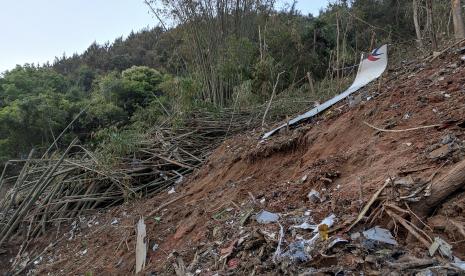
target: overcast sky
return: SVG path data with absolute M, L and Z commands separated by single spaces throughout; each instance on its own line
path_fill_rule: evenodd
M 93 42 L 103 43 L 107 41 L 112 42 L 116 37 L 128 35 L 132 30 L 136 31 L 146 27 L 152 27 L 158 24 L 148 12 L 142 0 L 48 0 L 44 1 L 32 0 L 0 0 L 0 72 L 14 68 L 16 64 L 33 63 L 42 63 L 53 60 L 55 56 L 61 56 L 64 52 L 68 56 L 74 53 L 81 53 Z M 319 10 L 327 4 L 328 0 L 300 0 L 297 7 L 305 14 L 311 13 L 317 16 Z

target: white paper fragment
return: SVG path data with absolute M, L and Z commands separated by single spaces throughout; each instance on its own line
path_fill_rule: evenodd
M 277 222 L 279 219 L 279 215 L 274 213 L 269 212 L 264 210 L 262 210 L 256 215 L 256 219 L 258 223 L 262 224 L 266 224 L 274 222 Z
M 382 242 L 387 244 L 396 245 L 398 244 L 392 235 L 389 230 L 382 228 L 378 226 L 374 226 L 376 227 L 370 229 L 363 232 L 363 234 L 367 239 Z
M 174 187 L 172 187 L 168 192 L 168 194 L 172 194 L 176 192 Z

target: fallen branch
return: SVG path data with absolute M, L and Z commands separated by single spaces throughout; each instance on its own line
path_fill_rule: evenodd
M 161 205 L 148 214 L 147 217 L 150 217 L 154 215 L 161 210 L 171 204 L 177 202 L 177 201 L 193 194 L 191 193 L 187 194 L 185 194 L 177 197 Z
M 146 231 L 146 226 L 143 217 L 142 219 L 141 217 L 136 226 L 137 239 L 136 240 L 136 264 L 135 273 L 137 274 L 141 272 L 142 272 L 145 267 L 146 257 L 148 244 L 147 246 Z
M 462 225 L 458 222 L 454 220 L 450 219 L 449 220 L 463 237 L 465 238 L 465 233 L 464 226 Z
M 419 234 L 417 230 L 415 229 L 416 227 L 408 222 L 403 218 L 395 213 L 389 210 L 386 210 L 386 213 L 401 224 L 406 229 L 415 237 L 428 249 L 430 248 L 431 244 L 430 242 L 429 242 Z
M 465 41 L 465 39 L 462 39 L 458 41 L 450 46 L 446 48 L 438 54 L 435 56 L 433 56 L 430 60 L 429 58 L 429 62 L 431 62 L 438 58 L 438 57 L 442 55 L 454 47 L 460 44 Z
M 363 218 L 370 208 L 375 201 L 377 200 L 381 193 L 386 187 L 390 182 L 391 181 L 386 181 L 382 187 L 374 194 L 370 200 L 365 206 L 360 213 L 357 218 L 345 231 L 345 232 L 349 231 Z
M 368 123 L 364 121 L 363 123 L 368 126 L 378 131 L 385 132 L 394 132 L 396 133 L 401 132 L 405 132 L 418 130 L 425 129 L 433 128 L 442 126 L 442 124 L 438 124 L 432 125 L 423 126 L 412 128 L 398 130 L 384 129 L 377 127 Z
M 434 265 L 437 264 L 437 261 L 433 259 L 425 259 L 409 258 L 408 260 L 404 262 L 396 263 L 387 262 L 389 266 L 389 267 L 402 271 L 416 268 L 429 267 Z

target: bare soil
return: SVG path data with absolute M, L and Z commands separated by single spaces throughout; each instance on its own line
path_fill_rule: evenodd
M 400 179 L 407 183 L 387 187 L 379 199 L 393 202 L 425 183 L 437 172 L 436 179 L 465 157 L 464 139 L 465 105 L 465 69 L 459 55 L 451 54 L 432 63 L 414 64 L 391 71 L 380 83 L 375 83 L 360 92 L 372 97 L 352 108 L 343 102 L 317 118 L 294 129 L 282 131 L 267 141 L 260 141 L 261 130 L 242 134 L 226 141 L 213 153 L 206 164 L 177 187 L 175 193 L 169 194 L 165 192 L 152 198 L 138 200 L 92 214 L 61 229 L 53 229 L 32 247 L 39 252 L 51 242 L 59 239 L 58 243 L 43 255 L 31 272 L 35 274 L 68 275 L 128 275 L 135 272 L 135 225 L 141 216 L 145 218 L 149 248 L 145 274 L 175 275 L 174 265 L 182 259 L 190 273 L 202 275 L 308 273 L 339 275 L 365 271 L 368 275 L 399 270 L 385 263 L 399 261 L 401 256 L 428 257 L 427 248 L 413 238 L 384 212 L 371 211 L 370 215 L 349 232 L 345 232 L 343 227 L 353 221 L 375 192 L 389 179 Z M 296 239 L 312 237 L 311 231 L 290 228 L 306 220 L 318 223 L 333 212 L 337 217 L 336 223 L 329 236 L 350 239 L 349 234 L 377 225 L 389 229 L 400 245 L 395 247 L 379 245 L 373 250 L 360 243 L 352 242 L 313 254 L 314 258 L 304 262 L 274 261 L 273 256 L 278 245 L 280 226 L 276 223 L 264 225 L 256 223 L 254 216 L 261 209 L 281 214 L 280 223 L 284 230 L 283 251 Z M 431 237 L 441 237 L 453 246 L 453 253 L 460 258 L 465 258 L 465 238 L 454 225 L 465 226 L 465 194 L 462 190 L 442 205 L 425 222 L 424 231 Z M 443 123 L 444 127 L 402 132 L 381 132 L 367 126 L 364 122 L 386 129 L 404 129 Z M 7 253 L 0 254 L 0 262 L 7 267 L 21 241 L 12 240 Z M 306 197 L 311 190 L 319 191 L 323 202 L 312 202 Z M 178 198 L 151 216 L 147 216 L 159 206 Z M 407 209 L 406 203 L 398 202 L 400 208 Z

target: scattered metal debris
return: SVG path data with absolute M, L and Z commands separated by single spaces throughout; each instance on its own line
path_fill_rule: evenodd
M 439 250 L 439 251 L 442 255 L 447 257 L 450 259 L 452 259 L 452 246 L 439 237 L 435 237 L 434 241 L 429 249 L 429 252 L 430 256 L 434 256 L 435 253 Z
M 313 203 L 317 203 L 322 202 L 322 200 L 320 196 L 320 193 L 313 189 L 308 193 L 307 198 Z
M 264 210 L 262 210 L 256 215 L 256 219 L 258 223 L 262 224 L 266 224 L 276 222 L 279 220 L 279 215 L 274 213 L 269 212 Z
M 364 237 L 370 240 L 378 241 L 384 243 L 394 245 L 398 245 L 397 241 L 396 241 L 392 235 L 389 230 L 382 228 L 378 226 L 374 226 L 376 227 L 370 229 L 363 232 Z

